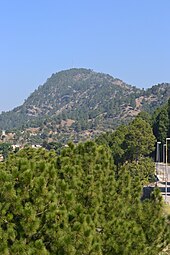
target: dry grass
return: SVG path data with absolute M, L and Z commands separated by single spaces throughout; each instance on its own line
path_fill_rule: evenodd
M 164 204 L 164 206 L 163 210 L 166 215 L 170 215 L 170 204 Z
M 170 204 L 166 204 L 165 202 L 163 209 L 165 216 L 166 216 L 170 215 Z M 168 245 L 163 251 L 158 254 L 160 255 L 170 255 L 170 245 Z

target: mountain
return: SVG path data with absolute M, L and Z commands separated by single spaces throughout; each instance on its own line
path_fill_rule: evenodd
M 3 112 L 0 116 L 0 129 L 11 130 L 20 130 L 32 139 L 37 142 L 43 139 L 60 140 L 65 137 L 77 140 L 82 136 L 86 136 L 108 130 L 113 129 L 117 126 L 128 121 L 138 114 L 141 110 L 145 110 L 149 112 L 153 112 L 158 107 L 168 101 L 170 94 L 170 84 L 166 83 L 158 84 L 147 90 L 137 88 L 107 74 L 99 73 L 93 71 L 89 69 L 82 69 L 73 68 L 73 69 L 62 71 L 52 75 L 49 79 L 29 96 L 23 105 L 19 106 L 8 112 Z M 25 138 L 28 142 L 30 138 Z

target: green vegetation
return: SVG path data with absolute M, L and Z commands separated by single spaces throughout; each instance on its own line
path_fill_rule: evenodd
M 116 165 L 119 165 L 128 161 L 140 160 L 142 157 L 147 156 L 153 151 L 154 151 L 155 141 L 156 141 L 151 127 L 149 123 L 139 117 L 136 118 L 136 119 L 132 121 L 129 125 L 125 126 L 120 126 L 115 132 L 103 134 L 96 138 L 96 142 L 99 144 L 105 144 L 111 148 L 112 153 L 114 161 Z
M 7 158 L 8 154 L 12 151 L 12 147 L 10 143 L 6 143 L 2 142 L 4 143 L 0 143 L 0 154 L 4 155 L 3 156 L 3 158 Z
M 165 207 L 159 189 L 155 187 L 149 199 L 144 199 L 142 187 L 154 179 L 155 166 L 151 157 L 155 149 L 156 139 L 163 142 L 170 133 L 170 98 L 166 105 L 156 110 L 153 116 L 141 110 L 147 110 L 149 104 L 151 111 L 164 102 L 157 100 L 157 92 L 160 98 L 163 91 L 166 99 L 170 95 L 169 84 L 160 84 L 146 91 L 134 88 L 108 75 L 96 73 L 90 70 L 82 69 L 71 69 L 54 75 L 28 98 L 23 105 L 10 112 L 0 114 L 0 126 L 6 129 L 14 128 L 14 134 L 7 131 L 3 138 L 6 142 L 9 136 L 12 142 L 24 145 L 26 142 L 26 147 L 18 151 L 12 152 L 11 144 L 2 142 L 0 146 L 0 153 L 4 154 L 5 161 L 0 163 L 0 254 L 5 255 L 84 255 L 151 255 L 166 254 L 170 241 L 170 235 L 169 208 Z M 32 143 L 41 143 L 44 148 L 37 149 L 29 148 Z M 76 144 L 71 142 L 65 143 L 69 140 L 75 141 L 86 140 L 86 142 Z M 110 131 L 123 122 L 127 125 L 121 125 L 114 131 Z M 95 141 L 87 141 L 87 138 L 95 138 Z M 141 113 L 134 119 L 137 112 Z
M 142 160 L 138 162 L 134 161 L 124 164 L 118 168 L 114 164 L 111 149 L 105 145 L 98 145 L 90 141 L 83 144 L 81 143 L 76 146 L 70 142 L 67 148 L 62 149 L 57 157 L 55 150 L 35 149 L 25 148 L 14 154 L 10 154 L 7 160 L 0 164 L 0 247 L 0 254 L 6 255 L 27 254 L 57 254 L 80 255 L 84 254 L 103 255 L 122 254 L 157 255 L 169 242 L 169 221 L 164 215 L 162 200 L 159 190 L 155 189 L 151 199 L 141 202 L 142 190 L 142 179 L 148 176 L 150 173 L 148 166 L 153 169 L 151 162 Z
M 11 111 L 0 114 L 0 129 L 10 130 L 22 134 L 23 141 L 19 139 L 21 135 L 16 134 L 14 141 L 17 143 L 43 144 L 44 140 L 48 142 L 56 142 L 66 143 L 70 140 L 75 142 L 80 141 L 84 141 L 88 138 L 93 138 L 100 133 L 103 132 L 114 130 L 121 124 L 127 124 L 142 110 L 152 113 L 158 107 L 167 101 L 170 95 L 170 85 L 166 83 L 156 85 L 145 91 L 126 84 L 122 81 L 109 75 L 101 73 L 97 73 L 91 70 L 81 68 L 80 70 L 75 68 L 68 70 L 59 72 L 51 76 L 44 85 L 40 86 L 25 100 L 24 104 Z M 36 132 L 30 129 L 38 128 Z M 87 136 L 89 129 L 91 133 Z
M 163 142 L 161 143 L 165 143 L 166 138 L 170 136 L 170 97 L 167 104 L 166 104 L 162 107 L 157 109 L 154 114 L 153 117 L 153 127 L 154 135 L 156 136 L 157 140 Z

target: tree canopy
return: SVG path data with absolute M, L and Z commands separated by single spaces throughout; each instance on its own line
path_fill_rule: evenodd
M 127 135 L 126 133 L 124 141 L 124 146 L 126 158 L 128 158 L 132 160 L 137 160 L 142 156 L 146 156 L 150 154 L 154 149 L 156 140 L 151 127 L 149 123 L 140 118 L 137 118 L 129 124 Z
M 60 155 L 56 155 L 55 150 L 47 151 L 44 149 L 30 149 L 28 148 L 21 150 L 15 154 L 11 154 L 6 161 L 0 164 L 0 254 L 7 255 L 39 254 L 78 255 L 86 254 L 91 255 L 125 255 L 129 254 L 136 255 L 156 255 L 166 246 L 169 241 L 169 224 L 168 219 L 164 217 L 162 210 L 162 199 L 158 190 L 155 190 L 150 200 L 141 201 L 142 191 L 142 183 L 139 176 L 136 176 L 133 172 L 136 166 L 124 164 L 117 174 L 110 148 L 105 145 L 98 145 L 93 142 L 89 141 L 76 145 L 69 143 L 68 148 L 62 149 Z
M 154 151 L 155 147 L 155 142 L 156 140 L 154 135 L 153 134 L 152 128 L 150 124 L 146 121 L 143 119 L 139 117 L 138 117 L 132 121 L 129 125 L 125 126 L 124 125 L 117 128 L 117 130 L 111 133 L 106 133 L 99 136 L 95 141 L 99 144 L 105 143 L 104 144 L 108 145 L 111 149 L 114 161 L 117 165 L 121 163 L 122 164 L 127 161 L 139 160 L 142 157 L 147 156 L 152 152 Z

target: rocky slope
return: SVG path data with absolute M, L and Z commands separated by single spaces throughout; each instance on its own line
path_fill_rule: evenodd
M 142 110 L 146 110 L 152 112 L 158 107 L 167 101 L 170 96 L 170 83 L 165 83 L 156 85 L 149 89 L 145 90 L 139 89 L 107 74 L 99 73 L 86 69 L 73 69 L 59 72 L 51 76 L 44 85 L 40 86 L 25 100 L 24 104 L 8 112 L 2 113 L 0 116 L 0 129 L 11 130 L 16 129 L 20 130 L 33 129 L 39 130 L 33 134 L 36 136 L 49 137 L 50 133 L 52 138 L 58 139 L 58 134 L 69 134 L 69 137 L 84 131 L 89 132 L 99 132 L 113 129 L 118 125 L 126 122 L 135 116 Z

